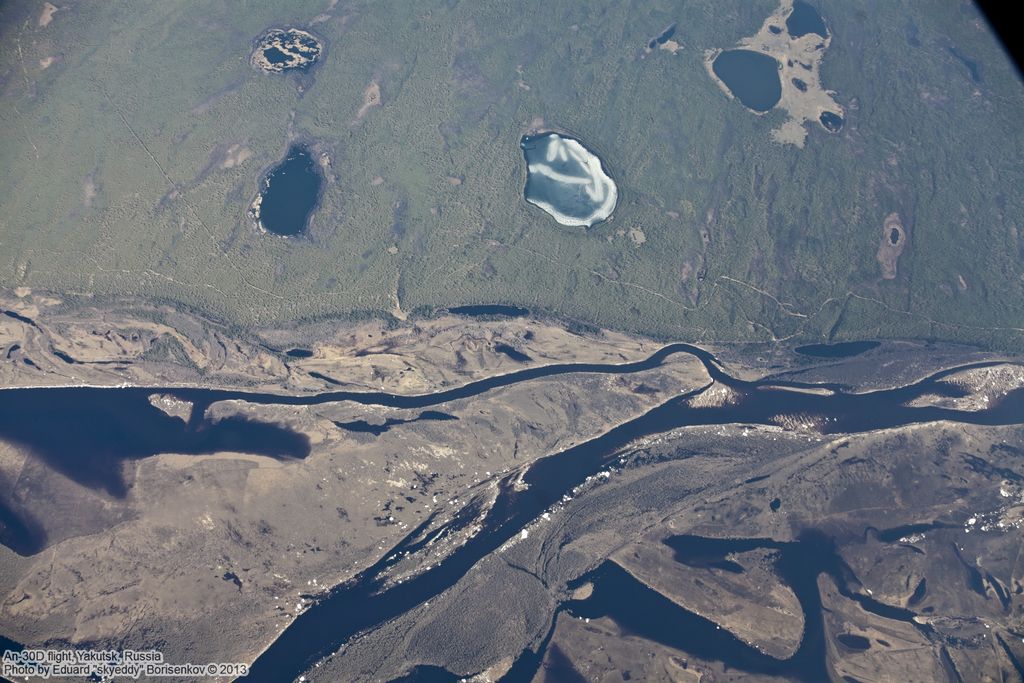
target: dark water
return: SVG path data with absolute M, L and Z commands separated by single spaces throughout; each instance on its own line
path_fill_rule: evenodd
M 308 372 L 309 376 L 314 378 L 319 379 L 329 384 L 339 386 L 345 384 L 333 378 L 318 372 L 314 371 Z
M 309 149 L 300 145 L 292 146 L 284 160 L 272 169 L 265 182 L 259 212 L 260 223 L 267 230 L 277 235 L 288 236 L 302 235 L 306 230 L 311 216 L 318 203 L 324 181 L 318 165 L 313 158 Z
M 275 46 L 264 48 L 264 55 L 268 62 L 272 64 L 282 64 L 290 61 L 291 57 L 283 52 Z
M 292 71 L 305 72 L 310 70 L 320 55 L 322 47 L 317 41 L 296 31 L 275 29 L 268 32 L 261 40 L 258 48 L 269 63 L 276 65 L 283 65 L 294 61 L 299 63 L 292 66 L 283 66 L 282 71 Z M 279 41 L 280 46 L 272 44 L 275 40 Z
M 458 420 L 457 416 L 437 411 L 425 411 L 416 417 L 411 419 L 388 418 L 381 424 L 373 424 L 363 420 L 348 422 L 332 422 L 336 427 L 354 433 L 369 433 L 375 436 L 379 436 L 396 426 L 421 421 L 445 421 Z
M 584 147 L 589 155 L 595 156 L 583 143 L 568 136 L 555 133 L 546 133 L 534 136 L 524 136 L 521 140 L 521 146 L 528 170 L 524 194 L 525 200 L 549 211 L 542 205 L 548 205 L 564 217 L 578 221 L 589 227 L 605 219 L 611 212 L 610 207 L 605 215 L 598 215 L 609 201 L 614 209 L 613 188 L 603 186 L 601 180 L 592 179 L 591 172 L 580 158 L 571 153 L 562 158 L 549 159 L 549 150 L 570 141 L 578 143 Z M 537 167 L 546 167 L 553 172 L 578 179 L 587 179 L 585 183 L 566 183 L 534 170 Z M 602 161 L 600 167 L 606 177 L 611 177 Z
M 828 358 L 843 358 L 855 356 L 880 346 L 880 342 L 874 341 L 854 341 L 850 342 L 845 342 L 829 344 L 814 344 L 801 346 L 794 349 L 796 353 L 809 356 Z
M 702 358 L 712 375 L 743 394 L 735 406 L 694 409 L 685 406 L 688 395 L 677 397 L 643 415 L 592 440 L 535 462 L 523 477 L 527 490 L 516 490 L 511 477 L 500 482 L 501 492 L 483 520 L 483 530 L 434 567 L 400 584 L 383 588 L 389 561 L 383 559 L 348 582 L 339 586 L 297 618 L 255 662 L 249 679 L 260 681 L 291 680 L 364 630 L 398 616 L 454 585 L 478 560 L 489 555 L 570 490 L 614 461 L 619 449 L 638 438 L 690 424 L 764 423 L 783 406 L 792 412 L 829 418 L 827 432 L 856 432 L 928 420 L 947 419 L 987 424 L 1024 423 L 1024 391 L 1018 390 L 993 409 L 979 414 L 935 408 L 908 408 L 902 404 L 925 393 L 958 394 L 961 390 L 942 381 L 946 371 L 909 387 L 865 394 L 841 394 L 828 397 L 802 393 L 797 394 L 728 378 L 705 351 Z M 821 622 L 819 606 L 817 618 L 811 617 L 810 638 L 802 648 L 806 653 L 783 667 L 752 649 L 750 666 L 792 671 L 820 671 L 821 645 L 814 641 L 814 625 Z M 812 568 L 833 573 L 840 571 L 831 563 L 834 552 L 807 559 L 824 547 L 825 542 L 808 537 L 789 550 L 797 580 Z M 910 611 L 885 605 L 866 596 L 850 593 L 849 597 L 872 613 L 907 621 L 913 616 Z M 427 520 L 388 553 L 387 558 L 414 551 L 423 545 L 419 537 L 433 520 Z M 762 547 L 774 542 L 757 539 L 746 543 Z M 806 594 L 812 612 L 817 598 Z M 474 514 L 467 514 L 465 524 L 473 523 Z M 774 544 L 780 551 L 791 544 Z
M 518 362 L 527 362 L 533 359 L 527 354 L 522 352 L 507 344 L 501 343 L 495 345 L 495 350 Z
M 925 578 L 921 578 L 911 596 L 908 600 L 908 606 L 914 606 L 920 603 L 927 593 L 927 584 Z
M 311 450 L 307 437 L 278 425 L 234 416 L 214 422 L 198 416 L 188 425 L 150 405 L 146 397 L 151 391 L 124 394 L 115 389 L 101 394 L 78 394 L 76 389 L 64 390 L 0 390 L 0 438 L 25 448 L 50 467 L 82 485 L 122 499 L 128 493 L 121 463 L 162 453 L 209 454 L 226 451 L 245 452 L 283 459 L 305 458 Z M 23 517 L 6 501 L 0 501 L 0 543 L 23 555 L 31 555 L 47 547 L 46 535 L 33 520 Z
M 837 634 L 836 640 L 844 646 L 849 649 L 857 651 L 863 651 L 868 650 L 871 646 L 870 640 L 862 636 L 843 633 L 845 634 Z
M 948 49 L 951 55 L 963 64 L 967 69 L 973 82 L 978 83 L 982 82 L 981 71 L 977 62 L 969 58 L 954 47 L 949 47 Z
M 804 0 L 794 0 L 792 12 L 786 21 L 787 30 L 792 37 L 796 38 L 812 33 L 816 34 L 823 38 L 828 37 L 828 32 L 824 22 L 818 11 Z
M 306 349 L 298 348 L 294 348 L 286 351 L 286 355 L 293 358 L 308 358 L 314 356 L 313 351 Z
M 844 121 L 842 117 L 835 113 L 826 111 L 821 113 L 819 120 L 823 127 L 830 132 L 835 133 L 839 131 L 842 128 Z
M 739 395 L 735 405 L 692 409 L 685 404 L 690 394 L 680 395 L 594 439 L 534 462 L 522 478 L 529 488 L 519 491 L 510 475 L 499 481 L 500 494 L 484 516 L 482 530 L 433 568 L 398 585 L 383 589 L 389 562 L 384 558 L 348 582 L 339 586 L 297 618 L 253 665 L 251 680 L 292 680 L 357 634 L 405 612 L 455 584 L 478 560 L 490 554 L 575 486 L 613 462 L 621 448 L 638 438 L 685 426 L 733 423 L 768 424 L 782 411 L 821 419 L 826 433 L 856 432 L 945 419 L 976 424 L 1024 423 L 1024 390 L 1016 390 L 982 412 L 968 412 L 941 408 L 907 407 L 906 403 L 922 395 L 961 396 L 965 390 L 943 380 L 955 370 L 943 371 L 907 387 L 859 394 L 846 394 L 839 385 L 744 381 L 727 376 L 710 353 L 688 344 L 671 344 L 639 362 L 624 364 L 565 364 L 525 369 L 427 395 L 401 396 L 378 392 L 328 392 L 307 397 L 193 388 L 76 388 L 0 390 L 0 437 L 13 441 L 82 484 L 123 496 L 126 487 L 120 475 L 119 461 L 165 452 L 204 453 L 226 450 L 250 452 L 280 458 L 305 457 L 310 448 L 305 438 L 280 426 L 233 418 L 210 424 L 204 417 L 205 409 L 218 400 L 239 400 L 257 404 L 314 405 L 347 400 L 362 404 L 406 408 L 426 408 L 532 379 L 572 373 L 628 374 L 656 367 L 672 354 L 685 353 L 698 357 L 714 380 L 732 388 Z M 148 396 L 154 393 L 169 394 L 195 404 L 189 425 L 150 406 Z M 433 516 L 402 540 L 386 557 L 419 550 L 425 542 L 419 537 L 434 520 Z M 477 511 L 469 504 L 451 524 L 454 531 L 475 522 Z M 827 396 L 786 391 L 785 387 L 827 386 L 838 393 Z M 22 547 L 40 547 L 46 539 L 22 539 Z M 893 608 L 862 603 L 882 611 Z M 983 367 L 992 363 L 979 363 L 963 367 Z M 895 610 L 897 619 L 907 611 Z
M 238 417 L 212 421 L 199 414 L 188 424 L 150 405 L 147 398 L 153 391 L 91 390 L 73 388 L 69 389 L 0 390 L 0 437 L 26 448 L 36 457 L 83 485 L 120 497 L 126 493 L 120 471 L 120 461 L 139 459 L 160 453 L 207 454 L 225 451 L 245 452 L 283 459 L 305 458 L 311 451 L 306 437 L 281 426 Z
M 875 529 L 874 527 L 869 527 L 865 530 L 864 539 L 872 536 L 877 540 L 884 543 L 892 543 L 904 537 L 937 529 L 948 529 L 959 528 L 959 525 L 938 521 L 927 523 L 922 523 L 905 525 L 882 530 Z
M 1007 644 L 1000 634 L 996 634 L 996 638 L 1018 676 L 1019 679 L 1024 680 L 1024 664 Z
M 3 310 L 3 314 L 6 316 L 28 325 L 38 328 L 36 324 L 32 319 L 12 311 Z
M 793 542 L 783 542 L 757 538 L 725 539 L 680 535 L 664 540 L 680 563 L 700 568 L 723 562 L 736 566 L 729 571 L 743 572 L 742 566 L 725 559 L 731 554 L 766 548 L 775 552 L 773 567 L 776 574 L 793 592 L 800 605 L 805 621 L 798 650 L 788 659 L 779 659 L 761 652 L 705 618 L 685 609 L 639 581 L 615 563 L 607 561 L 593 571 L 576 580 L 570 588 L 592 582 L 594 589 L 589 599 L 565 602 L 564 608 L 571 616 L 591 619 L 609 617 L 627 632 L 707 660 L 723 662 L 728 668 L 752 674 L 784 676 L 811 683 L 830 680 L 827 664 L 827 640 L 817 579 L 822 573 L 833 578 L 841 595 L 855 600 L 869 612 L 892 614 L 904 621 L 911 621 L 912 613 L 880 603 L 861 593 L 855 576 L 838 554 L 833 540 L 816 530 L 806 530 Z M 846 648 L 864 650 L 871 644 L 861 636 L 840 633 L 835 639 Z M 533 672 L 520 669 L 518 680 L 528 680 Z M 529 659 L 539 661 L 539 653 L 530 653 Z M 927 626 L 914 624 L 920 630 L 929 630 Z
M 658 45 L 662 45 L 672 38 L 675 33 L 677 26 L 676 22 L 673 22 L 657 36 L 649 41 L 648 46 L 649 48 L 653 49 Z
M 781 96 L 781 82 L 779 76 L 779 65 L 775 58 L 763 53 L 744 49 L 724 50 L 713 62 L 712 67 L 715 74 L 722 80 L 732 93 L 743 104 L 756 112 L 765 112 L 773 108 L 778 102 Z
M 491 304 L 489 305 L 474 305 L 454 307 L 448 309 L 449 313 L 474 317 L 491 317 L 495 316 L 514 317 L 525 317 L 531 313 L 528 309 L 519 307 L 504 305 Z

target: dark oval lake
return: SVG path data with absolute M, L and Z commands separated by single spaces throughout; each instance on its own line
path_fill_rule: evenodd
M 843 122 L 842 117 L 832 112 L 821 112 L 819 119 L 823 127 L 830 132 L 836 133 L 842 128 Z
M 824 38 L 828 37 L 828 32 L 822 17 L 816 9 L 803 0 L 794 0 L 793 9 L 786 21 L 787 29 L 791 37 L 797 38 L 812 33 Z
M 781 82 L 779 76 L 779 65 L 776 59 L 766 54 L 750 50 L 736 49 L 723 51 L 714 61 L 712 67 L 715 74 L 740 101 L 744 105 L 757 112 L 766 112 L 775 106 L 781 98 Z
M 272 169 L 265 180 L 258 211 L 259 224 L 269 232 L 284 236 L 295 236 L 306 232 L 311 215 L 318 204 L 324 181 L 320 170 L 309 149 L 301 145 L 291 147 L 285 159 Z

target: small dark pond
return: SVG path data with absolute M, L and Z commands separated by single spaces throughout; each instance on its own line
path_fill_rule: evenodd
M 793 9 L 786 21 L 787 30 L 792 37 L 797 38 L 812 33 L 816 34 L 823 38 L 828 38 L 828 32 L 822 17 L 816 9 L 803 0 L 794 0 Z
M 515 361 L 520 362 L 527 362 L 531 360 L 530 356 L 516 349 L 510 345 L 501 343 L 495 345 L 495 351 L 503 354 Z
M 949 47 L 948 50 L 952 56 L 962 63 L 967 69 L 973 82 L 980 83 L 982 80 L 980 68 L 977 62 L 969 58 L 954 47 Z
M 345 422 L 332 422 L 336 427 L 354 433 L 368 433 L 378 437 L 396 426 L 421 421 L 445 421 L 458 420 L 457 416 L 438 411 L 425 411 L 416 417 L 410 419 L 388 418 L 381 424 L 374 424 L 364 420 Z
M 302 235 L 306 230 L 311 216 L 318 203 L 324 182 L 321 172 L 309 149 L 301 145 L 291 147 L 285 159 L 271 170 L 264 182 L 258 212 L 258 219 L 263 228 L 274 234 L 285 236 Z
M 760 52 L 742 49 L 725 50 L 714 60 L 712 67 L 715 74 L 744 105 L 757 112 L 765 112 L 771 109 L 779 102 L 781 95 L 781 82 L 779 76 L 779 64 L 775 58 Z
M 590 227 L 608 218 L 616 207 L 618 190 L 599 157 L 574 138 L 552 132 L 522 138 L 521 145 L 527 167 L 527 177 L 523 195 L 526 201 L 544 210 L 560 224 L 570 226 Z
M 917 585 L 907 604 L 910 606 L 914 606 L 920 603 L 925 596 L 927 591 L 927 587 L 926 578 L 921 578 Z
M 849 649 L 857 651 L 863 651 L 868 650 L 871 646 L 870 641 L 865 637 L 853 634 L 844 634 L 837 634 L 836 639 L 839 643 Z
M 297 348 L 293 348 L 285 352 L 288 357 L 295 358 L 308 358 L 314 356 L 313 351 L 307 349 Z
M 677 24 L 673 22 L 657 36 L 649 41 L 648 46 L 650 49 L 654 49 L 658 45 L 663 45 L 673 36 L 677 28 Z
M 844 122 L 842 117 L 832 112 L 825 111 L 821 113 L 819 120 L 823 127 L 830 132 L 834 133 L 839 131 L 842 127 Z
M 472 305 L 453 307 L 448 309 L 449 313 L 474 317 L 489 317 L 494 316 L 517 317 L 524 317 L 530 314 L 529 309 L 514 306 L 493 304 L 487 305 Z
M 874 341 L 853 341 L 829 344 L 814 344 L 801 346 L 796 348 L 795 352 L 802 355 L 826 358 L 842 358 L 855 356 L 880 346 L 880 342 Z

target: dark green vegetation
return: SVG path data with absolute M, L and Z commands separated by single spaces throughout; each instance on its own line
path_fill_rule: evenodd
M 781 85 L 778 74 L 779 66 L 775 58 L 760 52 L 741 49 L 723 51 L 713 62 L 713 68 L 716 75 L 728 86 L 730 90 L 744 105 L 753 110 L 762 113 L 770 110 L 777 104 L 781 96 Z
M 777 5 L 769 1 L 727 0 L 702 3 L 650 2 L 627 10 L 619 3 L 376 3 L 328 9 L 328 3 L 276 3 L 242 10 L 222 3 L 97 3 L 64 7 L 40 27 L 41 3 L 6 3 L 0 10 L 0 113 L 7 125 L 0 151 L 0 286 L 106 298 L 127 296 L 166 299 L 245 326 L 392 310 L 395 292 L 405 312 L 482 303 L 518 305 L 595 325 L 698 340 L 941 338 L 1007 347 L 1020 345 L 1024 316 L 1021 228 L 1022 85 L 983 21 L 967 2 L 907 6 L 880 2 L 870 10 L 835 0 L 815 4 L 834 38 L 822 65 L 822 81 L 837 92 L 848 116 L 835 136 L 814 125 L 804 149 L 776 144 L 768 135 L 785 113 L 756 117 L 723 96 L 702 65 L 703 52 L 753 34 Z M 619 183 L 620 195 L 614 218 L 587 231 L 560 226 L 525 203 L 519 141 L 536 119 L 588 141 Z M 245 214 L 257 180 L 298 138 L 330 159 L 324 196 L 306 240 L 294 243 L 258 233 Z M 310 73 L 269 77 L 247 63 L 254 41 L 269 26 L 307 27 L 324 40 L 326 50 Z M 876 255 L 883 219 L 895 211 L 910 236 L 895 280 L 883 282 Z M 650 40 L 674 22 L 679 51 L 643 51 Z M 380 86 L 380 106 L 362 106 L 372 83 Z

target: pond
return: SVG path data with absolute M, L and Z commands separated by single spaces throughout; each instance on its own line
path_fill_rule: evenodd
M 523 194 L 526 201 L 544 210 L 562 225 L 590 227 L 608 218 L 616 206 L 618 193 L 616 185 L 605 169 L 601 159 L 576 139 L 556 133 L 546 133 L 534 136 L 524 136 L 520 142 L 527 166 L 527 179 Z
M 779 65 L 776 59 L 764 53 L 745 49 L 725 50 L 716 57 L 712 65 L 714 73 L 740 102 L 752 110 L 762 113 L 772 109 L 780 100 L 782 91 L 779 75 Z
M 263 189 L 253 209 L 253 215 L 262 227 L 271 233 L 283 236 L 294 236 L 303 234 L 306 230 L 311 216 L 318 203 L 324 180 L 319 168 L 309 149 L 301 145 L 291 147 L 284 160 L 274 167 L 263 182 Z
M 521 317 L 528 316 L 530 312 L 525 308 L 508 305 L 494 304 L 483 304 L 481 305 L 470 305 L 451 307 L 447 310 L 451 313 L 473 317 L 492 317 L 496 316 L 513 317 Z
M 823 127 L 830 132 L 834 133 L 839 131 L 842 127 L 843 123 L 842 117 L 832 112 L 826 111 L 821 113 L 819 120 Z
M 881 346 L 879 341 L 859 341 L 843 342 L 828 344 L 810 344 L 795 348 L 795 352 L 802 355 L 825 358 L 845 358 L 855 356 Z
M 322 49 L 320 41 L 308 32 L 293 28 L 291 29 L 272 29 L 263 34 L 258 40 L 251 59 L 253 65 L 263 71 L 271 73 L 281 73 L 287 71 L 308 71 L 321 55 Z
M 822 17 L 816 9 L 803 0 L 794 0 L 793 9 L 786 21 L 787 29 L 791 37 L 798 38 L 808 34 L 816 34 L 823 38 L 828 38 L 828 32 Z

